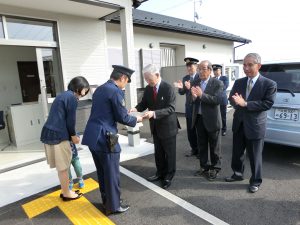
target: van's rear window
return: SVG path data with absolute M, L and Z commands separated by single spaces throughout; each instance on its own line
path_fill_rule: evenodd
M 280 89 L 287 89 L 295 93 L 300 93 L 300 64 L 271 64 L 269 65 L 262 65 L 261 70 L 260 68 L 260 73 L 264 76 L 275 81 L 277 83 L 277 87 L 280 92 Z

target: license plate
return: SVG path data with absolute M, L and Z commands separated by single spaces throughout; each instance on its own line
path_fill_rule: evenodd
M 287 120 L 298 121 L 299 119 L 299 110 L 295 109 L 286 109 L 282 108 L 284 109 L 275 109 L 275 113 L 274 118 L 276 119 Z

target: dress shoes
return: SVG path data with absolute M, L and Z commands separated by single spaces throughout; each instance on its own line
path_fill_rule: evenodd
M 157 181 L 163 179 L 159 176 L 156 175 L 152 176 L 151 176 L 147 178 L 147 181 L 152 182 Z
M 258 191 L 259 190 L 259 186 L 254 185 L 250 185 L 248 190 L 249 190 L 250 193 L 254 193 Z
M 209 175 L 209 170 L 207 169 L 199 169 L 201 170 L 197 170 L 194 174 L 194 176 L 201 176 L 208 177 Z
M 212 169 L 210 170 L 209 170 L 207 178 L 209 181 L 214 181 L 217 177 L 219 172 L 220 171 L 216 169 Z
M 129 205 L 120 205 L 120 206 L 115 212 L 109 211 L 111 210 L 106 210 L 106 214 L 107 216 L 113 214 L 118 214 L 126 212 L 130 207 Z
M 163 189 L 167 189 L 171 184 L 171 180 L 164 180 L 162 183 L 162 187 Z
M 245 179 L 241 176 L 239 176 L 235 174 L 234 174 L 230 177 L 225 178 L 226 183 L 227 182 L 230 182 L 241 181 Z

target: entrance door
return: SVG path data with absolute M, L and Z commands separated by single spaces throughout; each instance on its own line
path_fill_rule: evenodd
M 41 93 L 40 88 L 39 74 L 38 71 L 37 62 L 17 62 L 19 74 L 21 88 L 22 90 L 22 94 L 23 102 L 33 102 L 38 101 L 38 95 Z

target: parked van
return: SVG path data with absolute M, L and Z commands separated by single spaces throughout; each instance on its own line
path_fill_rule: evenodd
M 263 64 L 259 72 L 264 76 L 275 81 L 277 84 L 277 93 L 275 101 L 273 107 L 268 111 L 267 124 L 267 128 L 266 133 L 265 142 L 280 144 L 291 146 L 298 147 L 300 148 L 300 121 L 299 117 L 300 111 L 300 62 L 286 62 Z

